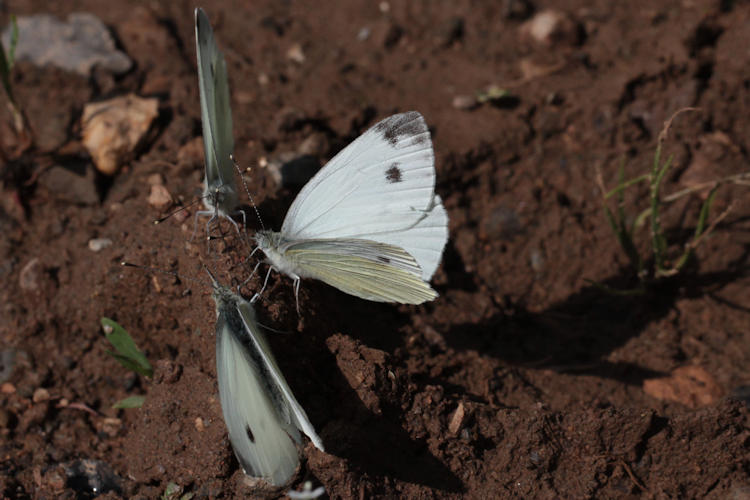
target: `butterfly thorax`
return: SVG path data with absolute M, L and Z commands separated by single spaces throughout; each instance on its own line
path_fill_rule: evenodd
M 290 243 L 281 233 L 267 230 L 257 231 L 255 236 L 255 240 L 259 248 L 263 251 L 271 265 L 279 271 L 288 275 L 294 278 L 299 277 L 309 277 L 297 265 L 295 261 L 287 255 L 286 250 Z
M 203 201 L 206 208 L 211 211 L 217 211 L 221 216 L 226 216 L 234 210 L 238 202 L 238 195 L 232 186 L 225 184 L 213 186 L 204 181 L 203 197 Z
M 212 296 L 216 304 L 217 313 L 217 317 L 223 312 L 236 309 L 240 300 L 239 297 L 228 288 L 219 284 L 215 284 L 213 288 Z

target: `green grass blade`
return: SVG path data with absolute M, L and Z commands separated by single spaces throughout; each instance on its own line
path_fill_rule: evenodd
M 608 200 L 613 196 L 618 195 L 631 186 L 650 179 L 651 174 L 643 174 L 637 177 L 620 184 L 616 187 L 610 191 L 605 194 L 605 199 Z
M 650 195 L 651 216 L 652 249 L 654 256 L 654 262 L 656 275 L 662 274 L 664 270 L 664 263 L 667 244 L 660 222 L 660 213 L 661 203 L 660 194 L 661 184 L 666 173 L 671 166 L 673 157 L 670 156 L 662 166 L 661 161 L 661 145 L 658 145 L 655 153 L 652 171 Z
M 153 376 L 153 369 L 144 355 L 139 351 L 130 335 L 124 328 L 109 318 L 101 318 L 101 323 L 107 339 L 113 346 L 117 352 L 106 351 L 125 367 L 142 375 L 149 377 Z
M 692 241 L 688 244 L 680 258 L 674 267 L 674 271 L 679 271 L 687 262 L 695 249 L 697 247 L 705 229 L 711 207 L 718 189 L 718 186 L 712 189 L 702 205 Z
M 138 408 L 142 407 L 145 401 L 145 396 L 138 395 L 127 397 L 115 403 L 112 407 L 114 409 L 123 409 Z
M 709 193 L 706 199 L 702 205 L 695 231 L 694 240 L 697 240 L 702 234 L 705 228 L 706 224 L 710 211 L 713 202 L 719 186 L 715 186 Z

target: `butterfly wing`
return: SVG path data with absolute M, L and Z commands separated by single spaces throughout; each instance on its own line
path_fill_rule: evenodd
M 414 111 L 391 116 L 376 124 L 339 153 L 318 172 L 300 192 L 287 213 L 281 232 L 285 239 L 292 241 L 310 239 L 364 239 L 416 250 L 412 255 L 417 259 L 424 279 L 429 279 L 438 265 L 447 237 L 447 217 L 440 201 L 434 194 L 435 177 L 434 156 L 429 131 L 423 117 Z
M 262 360 L 240 340 L 237 329 L 245 326 L 230 314 L 220 313 L 217 323 L 216 345 L 217 373 L 221 405 L 230 440 L 236 456 L 246 474 L 262 477 L 275 485 L 284 485 L 294 474 L 299 462 L 298 452 L 296 444 L 300 438 L 296 427 L 282 421 L 278 416 L 272 394 L 269 390 L 262 365 Z
M 212 188 L 227 185 L 234 187 L 234 168 L 230 156 L 233 152 L 232 118 L 226 64 L 223 56 L 217 47 L 211 26 L 207 16 L 202 9 L 195 9 L 195 23 L 199 84 L 206 171 L 206 185 Z
M 368 240 L 326 239 L 328 240 L 307 240 L 290 243 L 283 254 L 302 271 L 304 276 L 318 279 L 349 294 L 373 301 L 418 304 L 435 299 L 438 294 L 421 277 L 421 270 L 415 258 L 400 247 Z
M 276 362 L 265 338 L 254 319 L 254 313 L 251 305 L 242 299 L 237 308 L 239 315 L 248 335 L 250 343 L 254 346 L 262 363 L 264 368 L 268 373 L 270 381 L 274 388 L 274 392 L 281 396 L 277 402 L 277 410 L 285 419 L 293 424 L 295 428 L 301 430 L 313 443 L 319 450 L 324 451 L 323 443 L 315 431 L 304 410 L 294 396 Z

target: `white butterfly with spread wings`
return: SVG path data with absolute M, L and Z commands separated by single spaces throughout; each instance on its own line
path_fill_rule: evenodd
M 434 191 L 435 181 L 434 155 L 429 130 L 421 114 L 411 111 L 386 118 L 369 129 L 327 163 L 301 190 L 287 213 L 280 232 L 261 230 L 254 236 L 258 247 L 264 252 L 272 268 L 292 277 L 297 298 L 301 278 L 315 278 L 352 295 L 373 301 L 418 304 L 435 299 L 437 294 L 428 283 L 438 267 L 448 235 L 448 217 L 440 198 Z
M 228 82 L 226 64 L 223 56 L 218 49 L 208 17 L 202 9 L 195 8 L 195 26 L 200 98 L 205 161 L 205 174 L 203 192 L 203 203 L 207 210 L 196 212 L 196 221 L 199 216 L 211 216 L 206 226 L 207 233 L 212 222 L 218 217 L 222 217 L 230 221 L 239 232 L 238 226 L 230 215 L 242 214 L 245 218 L 244 212 L 237 210 L 238 200 L 237 186 L 234 175 L 235 171 L 232 155 L 234 146 Z

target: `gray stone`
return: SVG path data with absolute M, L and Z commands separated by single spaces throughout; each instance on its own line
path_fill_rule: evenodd
M 108 29 L 99 18 L 89 13 L 72 13 L 64 23 L 48 13 L 21 17 L 17 19 L 19 35 L 16 50 L 16 60 L 28 61 L 38 66 L 50 64 L 88 77 L 94 65 L 119 75 L 131 69 L 132 62 L 127 55 L 116 49 L 115 43 Z M 2 40 L 6 47 L 9 42 L 11 29 L 9 25 L 2 34 Z
M 67 168 L 56 164 L 43 174 L 39 180 L 40 184 L 49 190 L 51 194 L 62 200 L 78 204 L 89 205 L 97 204 L 99 201 L 99 195 L 96 189 L 93 169 L 81 165 L 78 172 L 74 171 L 73 168 Z

